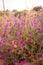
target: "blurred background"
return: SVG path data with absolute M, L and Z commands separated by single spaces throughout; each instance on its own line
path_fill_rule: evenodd
M 27 9 L 30 10 L 34 7 L 37 6 L 43 6 L 43 0 L 0 0 L 0 10 L 3 10 L 3 3 L 4 1 L 4 5 L 5 11 L 7 9 L 12 11 L 14 9 L 19 10 L 19 11 Z

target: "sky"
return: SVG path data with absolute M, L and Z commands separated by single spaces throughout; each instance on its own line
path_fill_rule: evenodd
M 21 10 L 25 10 L 26 9 L 30 10 L 35 6 L 43 6 L 43 0 L 4 0 L 5 5 L 5 9 L 7 9 L 13 11 L 11 10 L 16 9 L 20 11 Z M 3 10 L 2 0 L 0 0 L 0 10 Z

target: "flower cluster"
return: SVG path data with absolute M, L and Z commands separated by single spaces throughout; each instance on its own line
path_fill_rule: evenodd
M 33 65 L 31 64 L 36 65 L 38 65 L 41 61 L 41 64 L 43 64 L 42 60 L 43 62 L 43 15 L 42 17 L 43 11 L 42 12 L 38 11 L 35 16 L 35 14 L 32 15 L 32 12 L 30 12 L 30 16 L 26 14 L 24 17 L 24 14 L 23 14 L 19 16 L 21 17 L 12 15 L 7 17 L 6 17 L 4 22 L 2 21 L 0 21 L 0 59 L 6 60 L 4 61 L 8 64 L 6 65 L 26 65 L 24 64 L 31 65 L 29 64 Z M 29 16 L 28 18 L 26 17 Z

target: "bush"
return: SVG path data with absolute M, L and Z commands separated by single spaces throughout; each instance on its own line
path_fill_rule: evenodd
M 14 19 L 13 21 L 11 17 L 10 20 L 11 18 L 11 22 L 8 18 L 7 21 L 5 19 L 6 24 L 5 22 L 3 26 L 2 24 L 1 27 L 0 27 L 3 31 L 0 36 L 0 55 L 2 58 L 2 59 L 6 61 L 7 65 L 21 65 L 27 63 L 28 65 L 28 62 L 32 64 L 33 62 L 33 65 L 37 64 L 36 65 L 40 62 L 38 61 L 42 61 L 43 54 L 42 56 L 43 52 L 43 49 L 42 51 L 43 45 L 43 27 L 41 23 L 42 23 L 43 20 L 42 18 L 39 19 L 40 14 L 38 16 L 37 16 L 32 17 L 32 21 L 30 16 L 30 20 L 26 21 L 28 20 L 24 17 L 24 19 L 22 16 L 24 15 L 21 15 L 21 17 L 23 19 L 20 20 L 19 21 L 17 17 L 14 18 L 13 16 L 13 20 Z M 40 21 L 40 20 L 41 19 L 42 19 L 42 21 Z M 42 65 L 42 62 L 41 63 Z

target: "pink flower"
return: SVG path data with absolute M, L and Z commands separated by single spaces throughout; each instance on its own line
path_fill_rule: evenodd
M 17 43 L 18 42 L 14 41 L 13 45 L 16 49 L 17 47 Z
M 43 24 L 43 20 L 41 20 L 42 25 Z
M 18 33 L 20 32 L 16 31 L 16 35 L 20 34 Z
M 42 28 L 41 33 L 43 33 L 43 29 Z
M 32 22 L 32 26 L 39 27 L 39 23 L 37 22 Z
M 24 40 L 24 41 L 20 43 L 20 47 L 21 47 L 25 46 L 26 42 L 26 40 Z
M 33 40 L 32 36 L 30 36 L 29 39 L 31 42 Z
M 21 60 L 20 65 L 24 65 L 27 61 L 26 59 L 22 61 Z
M 21 60 L 20 65 L 24 65 L 24 62 L 22 61 Z
M 16 36 L 16 40 L 18 40 L 18 36 Z
M 15 45 L 18 43 L 14 42 L 14 46 Z
M 28 34 L 31 34 L 31 32 L 28 32 Z
M 7 22 L 10 22 L 12 20 L 8 19 Z
M 38 54 L 37 56 L 37 60 L 38 59 L 42 58 L 42 54 Z
M 38 32 L 43 33 L 43 29 L 42 29 Z
M 26 28 L 23 29 L 26 31 Z

